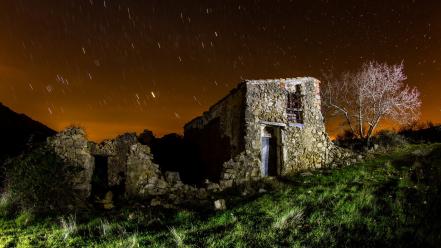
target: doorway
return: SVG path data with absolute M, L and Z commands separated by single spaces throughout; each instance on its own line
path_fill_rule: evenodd
M 280 171 L 281 159 L 280 138 L 281 134 L 280 127 L 272 127 L 268 126 L 263 129 L 261 140 L 261 158 L 262 162 L 261 166 L 262 176 L 278 176 Z
M 91 195 L 91 199 L 94 201 L 103 199 L 108 191 L 108 157 L 106 156 L 100 156 L 98 155 L 93 157 L 95 157 L 95 166 L 94 171 L 92 176 L 92 180 L 91 184 L 92 188 Z

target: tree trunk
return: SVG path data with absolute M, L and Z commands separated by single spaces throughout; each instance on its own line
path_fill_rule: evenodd
M 372 124 L 370 124 L 370 126 L 365 138 L 366 147 L 370 145 L 370 141 L 372 134 L 374 130 L 377 126 L 381 118 L 381 115 L 379 115 L 376 119 L 374 123 Z
M 359 133 L 360 137 L 363 137 L 364 135 L 363 125 L 362 110 L 362 104 L 361 97 L 359 94 L 358 99 L 358 117 Z

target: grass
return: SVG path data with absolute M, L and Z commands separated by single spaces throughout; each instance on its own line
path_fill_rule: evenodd
M 232 192 L 231 198 L 227 199 L 227 211 L 220 212 L 183 209 L 177 210 L 155 208 L 129 207 L 113 212 L 81 213 L 60 217 L 32 218 L 26 213 L 13 219 L 0 219 L 0 247 L 378 247 L 438 247 L 441 243 L 441 225 L 439 221 L 441 214 L 441 144 L 407 145 L 388 154 L 378 154 L 361 163 L 342 168 L 317 170 L 311 173 L 295 175 L 278 180 L 270 180 L 264 185 L 268 192 L 253 196 L 243 196 L 238 192 Z

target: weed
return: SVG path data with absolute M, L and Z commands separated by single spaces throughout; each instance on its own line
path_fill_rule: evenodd
M 297 206 L 288 211 L 288 212 L 282 215 L 274 222 L 273 227 L 280 230 L 286 229 L 290 227 L 294 227 L 294 228 L 302 224 L 304 215 L 303 213 L 303 209 Z
M 106 220 L 100 220 L 101 223 L 100 224 L 99 228 L 101 236 L 104 237 L 110 234 L 111 234 L 112 230 L 113 229 L 111 225 L 108 221 L 108 220 L 104 219 Z
M 184 234 L 176 230 L 176 228 L 172 227 L 170 229 L 169 227 L 170 234 L 171 234 L 174 241 L 177 247 L 181 248 L 186 247 L 184 244 Z
M 5 193 L 0 194 L 0 217 L 7 218 L 11 217 L 11 216 L 13 212 L 13 200 L 11 196 L 8 192 L 3 192 Z
M 78 228 L 77 227 L 76 220 L 76 216 L 74 215 L 70 215 L 66 218 L 62 217 L 60 219 L 62 234 L 63 241 L 64 240 L 68 239 L 71 236 L 77 233 Z
M 20 227 L 25 227 L 31 224 L 35 218 L 35 215 L 29 210 L 24 210 L 17 216 L 15 220 L 15 224 Z

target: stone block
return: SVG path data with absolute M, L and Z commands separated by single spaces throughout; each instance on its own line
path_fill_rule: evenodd
M 153 198 L 150 203 L 150 206 L 154 207 L 156 206 L 160 206 L 161 204 L 161 200 L 158 198 Z
M 227 188 L 231 188 L 233 185 L 233 180 L 221 180 L 220 183 L 221 188 L 223 189 Z
M 170 184 L 176 184 L 180 182 L 181 181 L 180 178 L 179 172 L 176 172 L 166 171 L 165 174 L 166 181 Z
M 224 199 L 219 199 L 215 201 L 214 202 L 214 209 L 217 211 L 221 211 L 226 210 L 226 203 Z

